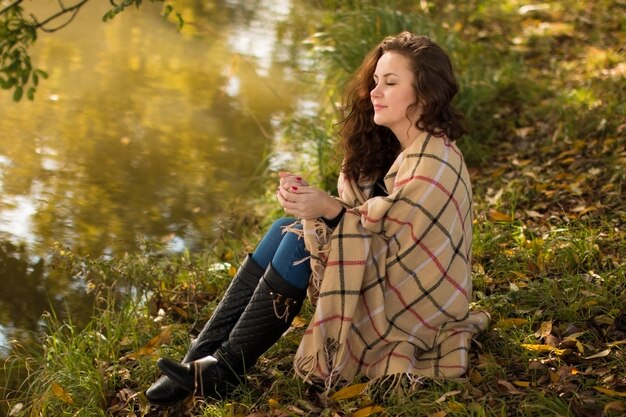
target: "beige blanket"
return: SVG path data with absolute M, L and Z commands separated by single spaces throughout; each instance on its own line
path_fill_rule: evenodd
M 472 195 L 469 176 L 461 153 L 454 142 L 424 134 L 400 154 L 384 178 L 389 196 L 370 198 L 373 184 L 358 184 L 339 176 L 339 199 L 348 209 L 337 227 L 329 231 L 321 221 L 303 220 L 305 244 L 310 252 L 313 275 L 310 294 L 317 308 L 295 356 L 295 371 L 306 380 L 321 380 L 328 386 L 363 375 L 372 379 L 395 374 L 442 377 L 461 377 L 468 369 L 468 353 L 472 336 L 488 326 L 489 316 L 482 311 L 470 312 L 471 289 Z

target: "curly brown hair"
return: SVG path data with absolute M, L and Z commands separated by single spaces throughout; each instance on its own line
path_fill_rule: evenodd
M 384 53 L 392 51 L 401 54 L 409 59 L 414 75 L 414 85 L 417 102 L 407 109 L 407 118 L 413 107 L 420 107 L 419 117 L 415 124 L 417 128 L 439 137 L 444 136 L 453 141 L 467 132 L 463 115 L 452 106 L 451 101 L 459 89 L 449 57 L 439 46 L 426 36 L 418 36 L 406 31 L 397 35 L 387 37 L 378 45 L 369 52 L 347 87 L 344 100 L 345 117 L 340 123 L 341 146 L 344 151 L 343 173 L 350 178 L 375 181 L 386 173 L 401 150 L 401 145 L 390 129 L 373 123 L 374 111 L 370 94 L 375 85 L 373 76 L 379 59 Z

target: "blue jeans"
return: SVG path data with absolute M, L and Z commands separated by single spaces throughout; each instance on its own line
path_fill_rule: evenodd
M 311 274 L 310 262 L 308 260 L 301 262 L 304 258 L 308 257 L 309 253 L 305 248 L 304 242 L 303 238 L 294 233 L 284 232 L 283 227 L 294 223 L 295 219 L 291 218 L 281 218 L 275 221 L 263 237 L 252 255 L 252 259 L 261 267 L 265 269 L 271 264 L 275 271 L 289 283 L 298 288 L 302 289 L 307 288 Z

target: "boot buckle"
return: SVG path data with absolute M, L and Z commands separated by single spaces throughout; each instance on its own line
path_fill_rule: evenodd
M 289 317 L 290 307 L 297 305 L 297 300 L 294 299 L 275 292 L 270 290 L 269 294 L 273 297 L 273 306 L 275 315 L 279 319 L 284 319 L 287 323 Z M 284 306 L 284 311 L 281 313 L 279 313 L 278 308 L 279 304 Z

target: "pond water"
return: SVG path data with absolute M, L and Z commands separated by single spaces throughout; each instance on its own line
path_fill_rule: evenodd
M 0 346 L 6 346 L 9 340 L 36 329 L 41 313 L 51 305 L 71 305 L 74 312 L 89 309 L 90 303 L 76 283 L 50 283 L 45 270 L 45 255 L 58 243 L 81 255 L 110 256 L 136 250 L 141 239 L 161 242 L 173 251 L 202 249 L 219 236 L 220 221 L 237 205 L 263 192 L 257 179 L 268 167 L 281 120 L 297 107 L 301 91 L 297 63 L 302 57 L 298 42 L 307 35 L 311 11 L 305 1 L 285 0 L 237 1 L 187 1 L 176 2 L 186 23 L 180 33 L 173 18 L 167 21 L 161 14 L 161 5 L 145 2 L 139 10 L 129 9 L 108 23 L 101 22 L 110 2 L 90 1 L 67 28 L 48 34 L 41 34 L 32 51 L 34 65 L 49 72 L 49 78 L 42 81 L 34 100 L 14 103 L 5 91 L 0 97 Z M 50 7 L 31 11 L 42 16 L 53 10 L 57 2 L 37 2 L 36 7 Z

